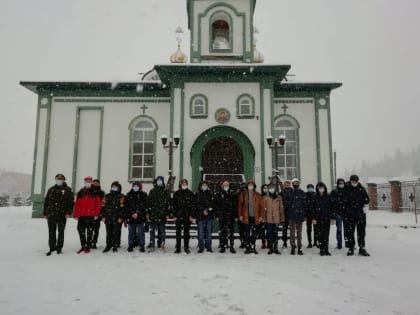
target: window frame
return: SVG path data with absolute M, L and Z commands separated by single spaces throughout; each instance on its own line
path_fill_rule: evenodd
M 230 14 L 227 12 L 223 10 L 218 10 L 211 15 L 209 19 L 209 52 L 214 54 L 221 53 L 232 53 L 233 51 L 233 39 L 234 41 L 233 34 L 233 20 Z M 229 41 L 230 47 L 227 49 L 221 49 L 213 48 L 213 23 L 220 20 L 226 22 L 229 28 Z
M 191 97 L 190 102 L 190 116 L 191 118 L 200 119 L 204 119 L 208 117 L 208 98 L 203 94 L 195 94 Z M 204 113 L 202 114 L 195 114 L 194 109 L 195 111 L 195 106 L 194 102 L 198 99 L 202 99 L 204 102 Z
M 237 117 L 239 119 L 253 119 L 255 116 L 255 101 L 253 96 L 249 94 L 240 94 L 242 95 L 238 96 L 236 104 L 237 108 L 236 107 Z M 248 98 L 250 101 L 250 113 L 248 114 L 243 114 L 241 111 L 241 106 L 242 106 L 241 102 L 243 98 Z

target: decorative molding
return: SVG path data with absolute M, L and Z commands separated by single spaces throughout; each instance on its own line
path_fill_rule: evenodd
M 280 99 L 276 98 L 278 99 L 274 99 L 274 103 L 276 104 L 289 103 L 304 103 L 313 104 L 314 102 L 314 100 L 312 99 L 306 99 L 308 98 L 302 99 Z
M 126 98 L 116 99 L 118 98 L 54 98 L 54 102 L 69 103 L 169 103 L 171 102 L 171 98 L 161 98 L 157 99 L 151 98 L 146 99 Z

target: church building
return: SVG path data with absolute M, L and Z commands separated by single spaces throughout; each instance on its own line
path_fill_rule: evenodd
M 300 178 L 303 185 L 324 181 L 329 187 L 333 185 L 333 158 L 330 111 L 330 94 L 333 89 L 340 87 L 342 83 L 315 83 L 286 81 L 290 65 L 278 64 L 264 64 L 264 59 L 255 46 L 254 12 L 257 0 L 187 0 L 188 27 L 190 32 L 190 55 L 186 55 L 181 51 L 179 38 L 178 48 L 167 64 L 158 64 L 135 82 L 21 82 L 21 85 L 38 95 L 36 133 L 32 185 L 33 217 L 42 217 L 43 201 L 48 187 L 54 184 L 54 176 L 58 173 L 65 173 L 68 184 L 76 191 L 83 185 L 83 178 L 88 175 L 101 179 L 103 190 L 108 190 L 112 181 L 117 180 L 123 184 L 123 191 L 127 193 L 133 181 L 142 181 L 147 192 L 156 176 L 169 174 L 175 178 L 174 190 L 180 178 L 188 178 L 192 191 L 196 190 L 200 181 L 205 179 L 216 185 L 226 179 L 236 183 L 253 178 L 259 187 L 277 172 L 281 179 Z

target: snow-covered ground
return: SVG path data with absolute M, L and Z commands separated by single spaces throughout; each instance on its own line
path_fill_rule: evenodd
M 0 314 L 178 314 L 334 314 L 420 314 L 419 284 L 420 270 L 420 227 L 414 224 L 414 215 L 410 213 L 396 214 L 382 211 L 368 212 L 367 248 L 372 257 L 346 257 L 346 251 L 335 249 L 335 227 L 331 232 L 331 257 L 319 257 L 317 249 L 305 249 L 305 256 L 292 256 L 285 252 L 280 256 L 268 256 L 265 250 L 259 250 L 260 255 L 226 254 L 173 254 L 173 240 L 169 241 L 168 252 L 143 253 L 126 251 L 126 228 L 123 233 L 123 248 L 117 253 L 102 254 L 105 232 L 101 226 L 100 249 L 92 253 L 79 255 L 75 253 L 79 246 L 75 220 L 68 221 L 63 255 L 44 256 L 47 249 L 47 226 L 44 219 L 30 219 L 31 209 L 26 207 L 15 208 L 0 208 L 0 239 L 2 243 L 0 253 Z M 196 240 L 192 240 L 192 247 L 196 246 Z

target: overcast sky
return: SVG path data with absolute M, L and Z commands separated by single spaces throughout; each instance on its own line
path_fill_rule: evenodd
M 345 170 L 360 165 L 362 160 L 375 161 L 387 154 L 393 154 L 398 147 L 405 152 L 420 144 L 420 0 L 299 0 L 257 0 L 254 24 L 259 29 L 257 49 L 265 55 L 266 63 L 290 64 L 297 81 L 324 81 L 343 82 L 343 87 L 332 92 L 333 145 L 338 157 L 338 176 Z M 37 96 L 20 86 L 18 81 L 125 81 L 138 79 L 138 73 L 148 71 L 154 64 L 167 63 L 170 54 L 176 50 L 174 29 L 179 25 L 185 30 L 183 49 L 188 54 L 189 33 L 187 27 L 186 0 L 0 0 L 0 145 L 0 168 L 30 173 L 32 169 Z

